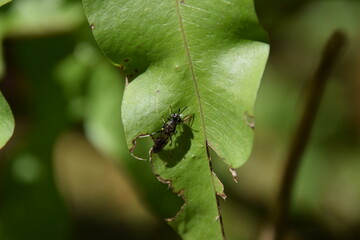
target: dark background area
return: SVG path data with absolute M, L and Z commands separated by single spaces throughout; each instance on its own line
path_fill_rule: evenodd
M 181 200 L 151 174 L 150 163 L 135 160 L 129 155 L 123 134 L 120 111 L 124 80 L 119 70 L 106 61 L 93 38 L 79 0 L 16 0 L 0 8 L 0 39 L 2 43 L 2 59 L 0 63 L 0 89 L 10 105 L 15 118 L 16 126 L 13 137 L 0 152 L 0 240 L 45 239 L 180 239 L 162 219 L 174 216 L 182 204 Z M 246 164 L 238 169 L 239 183 L 235 184 L 223 163 L 214 157 L 215 169 L 225 186 L 226 201 L 220 200 L 227 239 L 267 239 L 275 194 L 278 188 L 281 172 L 290 141 L 302 110 L 309 81 L 317 67 L 326 41 L 335 30 L 340 29 L 348 36 L 348 43 L 330 76 L 307 150 L 304 156 L 294 190 L 288 239 L 360 240 L 360 51 L 360 2 L 343 0 L 325 1 L 314 0 L 272 1 L 260 0 L 255 2 L 259 19 L 269 35 L 271 47 L 270 56 L 258 94 L 256 105 L 256 127 L 253 153 Z M 148 146 L 138 150 L 146 154 Z

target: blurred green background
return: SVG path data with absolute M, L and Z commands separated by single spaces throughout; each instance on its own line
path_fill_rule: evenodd
M 178 235 L 162 220 L 175 214 L 183 202 L 152 175 L 149 163 L 136 160 L 130 157 L 124 140 L 120 111 L 124 80 L 119 70 L 107 61 L 94 41 L 80 0 L 16 0 L 0 8 L 0 89 L 12 108 L 16 123 L 14 135 L 0 153 L 0 240 L 50 239 L 179 239 Z M 305 154 L 295 188 L 292 206 L 289 239 L 324 239 L 355 240 L 360 239 L 360 13 L 360 1 L 276 0 L 272 1 L 258 0 L 255 5 L 261 22 L 269 34 L 271 46 L 269 61 L 259 90 L 256 106 L 256 125 L 254 149 L 250 160 L 238 170 L 239 184 L 234 183 L 225 166 L 213 156 L 216 172 L 225 185 L 226 201 L 220 200 L 227 239 L 266 239 L 269 233 L 268 226 L 282 166 L 294 128 L 302 109 L 307 85 L 318 64 L 324 44 L 334 30 L 341 29 L 347 34 L 349 41 L 342 57 L 333 71 L 324 96 L 309 146 Z M 148 140 L 139 151 L 146 153 L 150 144 Z

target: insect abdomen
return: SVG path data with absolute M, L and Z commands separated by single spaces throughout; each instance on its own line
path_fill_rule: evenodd
M 161 133 L 156 139 L 154 142 L 154 144 L 152 148 L 153 152 L 156 153 L 160 152 L 166 145 L 168 143 L 169 137 L 169 136 L 163 133 Z

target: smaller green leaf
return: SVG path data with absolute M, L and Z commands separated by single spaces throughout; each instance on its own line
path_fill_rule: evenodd
M 10 108 L 4 97 L 0 91 L 0 148 L 2 148 L 10 138 L 12 136 L 14 129 L 14 119 Z
M 0 0 L 0 8 L 3 4 L 4 6 L 5 4 L 10 2 L 13 0 Z

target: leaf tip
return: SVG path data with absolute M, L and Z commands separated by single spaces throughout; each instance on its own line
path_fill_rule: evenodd
M 235 182 L 238 183 L 238 176 L 235 169 L 233 168 L 229 168 L 229 170 L 232 175 Z
M 246 123 L 250 128 L 254 130 L 255 128 L 255 117 L 253 115 L 249 114 L 249 112 L 247 111 L 243 114 L 244 118 L 244 119 Z
M 224 200 L 226 200 L 227 196 L 224 192 L 221 193 L 217 195 L 219 196 Z
M 167 222 L 171 222 L 174 221 L 174 218 L 165 218 L 164 220 Z

